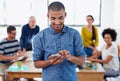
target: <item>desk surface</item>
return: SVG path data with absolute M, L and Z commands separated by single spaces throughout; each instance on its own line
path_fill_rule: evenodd
M 9 72 L 9 68 L 7 71 L 8 75 L 8 81 L 11 81 L 15 78 L 29 78 L 27 79 L 36 78 L 42 78 L 42 69 L 36 69 L 34 66 L 32 61 L 23 61 L 22 64 L 24 66 L 28 66 L 28 69 L 26 70 L 10 71 Z M 17 67 L 17 62 L 13 63 L 10 67 L 13 67 L 11 66 L 16 67 Z
M 97 69 L 95 70 L 86 70 L 82 69 L 84 70 L 79 70 L 79 72 L 93 72 L 104 73 L 105 72 L 101 64 L 100 63 L 96 63 L 96 65 Z
M 7 70 L 8 76 L 8 80 L 11 81 L 14 79 L 12 78 L 42 78 L 42 69 L 36 69 L 34 66 L 32 61 L 22 61 L 22 65 L 24 66 L 25 65 L 29 67 L 28 70 L 23 70 L 15 71 L 11 71 Z M 104 74 L 104 70 L 100 64 L 98 63 L 97 65 L 98 69 L 96 70 L 77 70 L 78 80 L 79 81 L 89 81 L 87 80 L 92 81 L 102 81 L 103 79 Z M 17 62 L 16 62 L 11 65 L 12 66 L 17 66 Z
M 103 81 L 104 77 L 104 70 L 101 65 L 102 64 L 98 63 L 96 64 L 97 68 L 96 70 L 81 70 L 77 72 L 78 80 L 79 81 Z
M 34 73 L 34 72 L 37 73 L 35 72 L 41 73 L 42 71 L 42 69 L 38 69 L 34 67 L 34 65 L 32 61 L 20 61 L 22 64 L 22 66 L 25 66 L 29 69 L 24 70 L 20 70 L 14 71 L 15 70 L 11 71 L 13 70 L 10 71 L 8 68 L 7 72 L 18 72 L 25 73 L 23 72 L 27 73 L 25 72 Z M 9 67 L 17 67 L 17 62 L 16 62 L 14 63 Z
M 32 59 L 32 53 L 33 55 L 32 51 L 28 51 L 30 52 L 26 52 L 26 56 L 27 55 L 29 59 L 26 60 L 28 61 L 22 61 L 22 65 L 25 66 L 29 67 L 28 68 L 27 70 L 23 70 L 13 71 L 8 70 L 10 69 L 7 70 L 8 76 L 8 81 L 12 81 L 14 77 L 15 78 L 42 78 L 42 69 L 36 69 L 34 66 L 34 62 L 33 64 L 31 57 Z M 78 81 L 103 81 L 104 74 L 104 70 L 101 65 L 102 64 L 97 63 L 96 66 L 97 64 L 97 70 L 81 70 L 77 69 L 76 72 L 77 70 Z M 14 66 L 12 67 L 17 67 L 17 62 L 14 63 L 9 67 Z

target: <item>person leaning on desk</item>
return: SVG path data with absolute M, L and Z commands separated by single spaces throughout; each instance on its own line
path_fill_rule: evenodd
M 23 54 L 21 51 L 20 45 L 17 39 L 15 39 L 16 35 L 16 28 L 13 26 L 11 25 L 7 27 L 7 34 L 8 36 L 1 41 L 0 44 L 0 69 L 1 73 L 4 73 L 2 74 L 7 75 L 6 71 L 11 64 L 13 60 L 14 61 L 17 60 L 19 56 L 22 56 Z M 6 81 L 7 81 L 7 76 L 4 77 L 6 77 L 5 80 Z
M 32 41 L 34 37 L 39 31 L 40 29 L 38 25 L 36 25 L 36 20 L 34 16 L 30 16 L 29 19 L 29 23 L 24 25 L 22 28 L 21 34 L 20 41 L 21 48 L 24 54 L 26 51 L 32 51 Z
M 100 51 L 98 51 L 98 54 L 95 54 L 91 57 L 87 59 L 93 61 L 103 63 L 103 67 L 105 71 L 105 76 L 104 77 L 105 81 L 107 81 L 107 79 L 105 78 L 110 77 L 115 77 L 119 75 L 119 65 L 118 54 L 118 50 L 117 45 L 116 45 L 113 43 L 112 42 L 116 40 L 116 38 L 117 34 L 115 30 L 110 28 L 106 28 L 108 29 L 104 29 L 104 32 L 103 30 L 102 35 L 106 44 L 103 45 Z M 101 55 L 102 57 L 101 61 L 100 59 L 95 59 L 99 56 Z
M 43 68 L 42 73 L 42 81 L 78 81 L 77 79 L 76 66 L 75 64 L 81 65 L 84 63 L 85 53 L 83 47 L 81 38 L 78 31 L 77 31 L 73 29 L 68 27 L 69 26 L 64 25 L 64 21 L 66 17 L 67 13 L 65 12 L 65 8 L 63 4 L 60 2 L 54 2 L 50 4 L 48 8 L 48 17 L 51 23 L 49 27 L 38 33 L 35 37 L 33 41 L 33 54 L 34 66 L 37 68 Z

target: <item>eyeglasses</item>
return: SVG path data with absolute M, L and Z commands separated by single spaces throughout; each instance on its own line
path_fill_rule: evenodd
M 87 21 L 90 21 L 94 19 L 92 19 L 87 19 Z
M 9 34 L 16 35 L 16 33 L 12 33 L 12 32 Z

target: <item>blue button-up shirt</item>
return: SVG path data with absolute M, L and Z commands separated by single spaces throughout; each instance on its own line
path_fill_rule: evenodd
M 79 32 L 73 29 L 66 26 L 65 25 L 61 33 L 57 33 L 51 28 L 53 27 L 49 27 L 42 31 L 38 33 L 34 39 L 33 44 L 34 51 L 33 58 L 34 61 L 39 60 L 48 60 L 49 55 L 58 53 L 61 50 L 66 50 L 70 51 L 70 54 L 74 56 L 80 56 L 85 57 L 85 52 L 84 52 L 81 38 Z M 65 59 L 65 60 L 61 61 L 63 62 L 57 65 L 50 65 L 47 67 L 43 68 L 42 75 L 43 81 L 77 81 L 76 71 L 76 67 L 75 64 Z

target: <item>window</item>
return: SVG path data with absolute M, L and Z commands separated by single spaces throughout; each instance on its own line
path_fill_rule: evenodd
M 5 18 L 4 13 L 4 0 L 0 0 L 0 24 L 4 24 L 4 16 Z
M 120 0 L 115 0 L 115 5 L 114 3 L 115 7 L 114 20 L 114 25 L 116 26 L 120 26 L 120 8 L 119 10 L 120 6 Z
M 5 8 L 5 17 L 6 21 L 3 23 L 8 24 L 12 24 L 19 25 L 25 22 L 26 18 L 27 20 L 28 18 L 31 13 L 31 11 L 30 13 L 31 9 L 30 0 L 6 0 L 5 5 L 6 5 Z
M 47 9 L 48 5 L 52 2 L 57 0 L 1 0 L 0 1 L 0 25 L 7 25 L 11 24 L 16 25 L 22 25 L 27 22 L 28 22 L 28 17 L 32 15 L 36 17 L 38 25 L 43 26 L 44 26 L 48 25 L 47 14 Z M 65 24 L 70 25 L 85 25 L 86 23 L 86 16 L 90 14 L 91 16 L 92 14 L 95 19 L 94 25 L 100 25 L 101 7 L 100 9 L 101 4 L 101 0 L 58 0 L 58 1 L 62 2 L 65 6 L 67 14 L 67 15 L 66 19 Z
M 66 21 L 65 23 L 68 25 L 85 25 L 87 23 L 86 20 L 86 16 L 89 15 L 93 15 L 94 19 L 95 19 L 94 24 L 95 25 L 100 25 L 100 21 L 101 11 L 101 0 L 57 0 L 61 2 L 65 5 L 65 6 L 67 14 Z M 49 4 L 50 3 L 54 1 L 57 1 L 55 0 L 49 0 Z
M 46 22 L 47 18 L 47 0 L 0 0 L 0 26 L 12 24 L 13 25 L 22 25 L 26 23 L 28 23 L 28 18 L 31 16 L 35 16 L 37 20 L 37 24 L 41 26 L 46 26 L 47 24 L 47 20 Z

